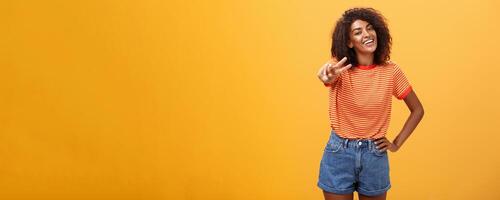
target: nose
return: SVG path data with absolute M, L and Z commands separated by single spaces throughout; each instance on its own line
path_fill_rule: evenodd
M 363 35 L 363 38 L 368 37 L 370 35 L 366 29 L 362 31 Z

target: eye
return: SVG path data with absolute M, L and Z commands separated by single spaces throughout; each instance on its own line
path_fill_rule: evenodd
M 358 35 L 362 33 L 360 31 L 356 31 L 355 33 L 354 31 L 354 35 Z
M 367 25 L 367 30 L 373 30 L 373 28 L 370 24 L 368 27 Z

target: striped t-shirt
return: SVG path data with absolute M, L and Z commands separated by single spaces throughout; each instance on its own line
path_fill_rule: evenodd
M 387 131 L 389 125 L 391 112 L 392 96 L 400 100 L 405 98 L 411 92 L 412 88 L 404 74 L 397 64 L 390 61 L 383 65 L 357 66 L 343 72 L 335 81 L 334 88 L 327 84 L 325 86 L 330 87 L 329 96 L 329 105 L 330 127 L 340 136 L 346 138 L 367 138 L 374 139 L 384 137 Z

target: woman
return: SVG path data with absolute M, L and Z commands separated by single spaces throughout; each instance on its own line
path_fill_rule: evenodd
M 390 60 L 391 37 L 386 23 L 383 16 L 377 11 L 371 8 L 354 8 L 346 11 L 336 24 L 332 38 L 331 59 L 318 71 L 318 76 L 325 86 L 329 87 L 329 109 L 331 133 L 321 160 L 318 186 L 322 189 L 326 200 L 336 200 L 353 199 L 353 192 L 357 190 L 360 200 L 368 199 L 377 200 L 386 199 L 386 193 L 391 186 L 389 176 L 389 165 L 387 151 L 397 152 L 416 127 L 424 115 L 424 110 L 416 94 L 399 66 Z M 404 101 L 411 112 L 401 131 L 391 143 L 385 136 L 389 125 L 390 117 L 392 96 Z

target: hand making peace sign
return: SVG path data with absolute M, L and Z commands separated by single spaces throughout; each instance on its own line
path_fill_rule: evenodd
M 336 79 L 338 76 L 346 70 L 352 67 L 352 64 L 344 65 L 347 60 L 346 56 L 344 58 L 339 61 L 340 62 L 334 63 L 337 61 L 334 59 L 332 59 L 325 64 L 320 71 L 319 78 L 325 83 L 329 83 Z
M 333 59 L 326 64 L 327 65 L 326 74 L 329 78 L 330 79 L 334 79 L 338 77 L 341 73 L 348 69 L 352 67 L 351 63 L 345 66 L 344 65 L 344 64 L 347 60 L 346 56 L 337 63 L 336 64 L 332 62 L 333 60 Z

